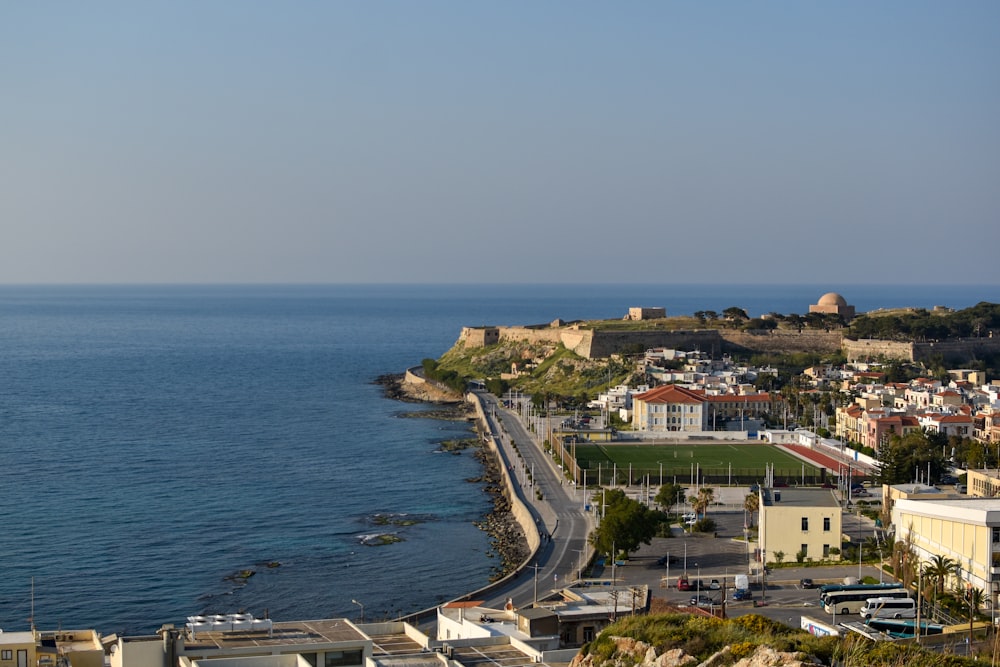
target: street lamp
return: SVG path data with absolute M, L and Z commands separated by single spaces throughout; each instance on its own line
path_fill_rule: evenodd
M 361 623 L 364 623 L 365 621 L 364 604 L 355 599 L 353 599 L 350 601 L 354 604 L 358 605 L 361 609 Z

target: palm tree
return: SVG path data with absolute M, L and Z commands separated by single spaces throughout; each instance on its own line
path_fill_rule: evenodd
M 748 511 L 749 519 L 747 526 L 748 528 L 753 526 L 753 513 L 759 509 L 759 495 L 756 493 L 750 493 L 745 497 L 744 504 L 744 508 L 747 513 Z
M 975 587 L 966 590 L 966 602 L 970 605 L 972 615 L 977 614 L 986 601 L 987 600 L 987 596 L 983 589 Z
M 703 487 L 698 490 L 697 496 L 691 501 L 694 508 L 695 513 L 703 517 L 708 508 L 714 501 L 714 489 L 706 487 Z
M 954 560 L 948 557 L 941 555 L 935 555 L 925 565 L 923 569 L 923 575 L 934 581 L 935 585 L 935 597 L 944 593 L 944 584 L 948 577 L 955 574 L 959 564 Z

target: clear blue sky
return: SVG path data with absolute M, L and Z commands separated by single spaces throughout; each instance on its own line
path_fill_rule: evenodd
M 5 2 L 0 15 L 0 283 L 323 282 L 673 282 L 1000 283 L 1000 1 L 550 2 L 145 1 L 139 2 Z

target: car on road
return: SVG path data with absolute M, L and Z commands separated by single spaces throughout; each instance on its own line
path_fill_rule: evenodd
M 810 578 L 802 578 L 799 583 L 801 588 L 806 589 L 811 589 L 815 587 L 814 581 Z
M 690 597 L 689 604 L 690 606 L 707 607 L 717 606 L 719 603 L 706 595 L 698 595 Z

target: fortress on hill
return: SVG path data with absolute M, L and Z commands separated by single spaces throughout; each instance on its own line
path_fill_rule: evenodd
M 589 322 L 566 322 L 555 320 L 547 324 L 507 326 L 464 327 L 456 344 L 466 347 L 485 347 L 505 341 L 559 344 L 587 359 L 603 358 L 637 348 L 646 349 L 661 347 L 690 350 L 697 349 L 715 356 L 727 354 L 812 352 L 821 354 L 843 352 L 850 362 L 880 358 L 920 361 L 939 355 L 950 361 L 964 361 L 979 355 L 1000 353 L 1000 338 L 984 338 L 923 342 L 903 342 L 868 339 L 854 340 L 845 338 L 843 331 L 795 330 L 769 330 L 691 329 L 687 330 L 600 328 Z M 826 293 L 810 308 L 810 312 L 837 313 L 849 321 L 855 316 L 855 309 L 838 293 Z M 623 320 L 653 320 L 666 318 L 666 311 L 662 308 L 630 308 Z

